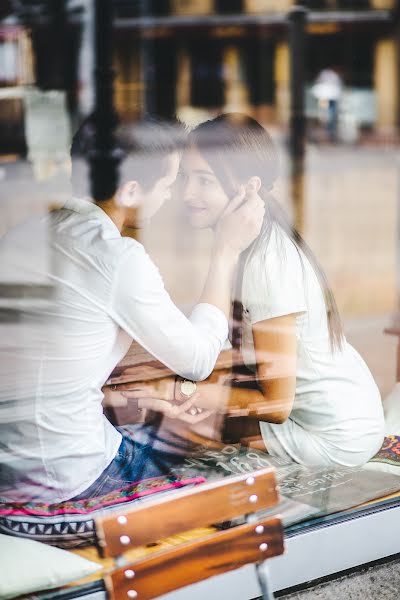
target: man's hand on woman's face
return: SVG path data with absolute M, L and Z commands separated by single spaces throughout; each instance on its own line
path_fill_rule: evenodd
M 242 185 L 237 195 L 228 203 L 217 224 L 216 231 L 216 241 L 217 247 L 237 255 L 249 247 L 254 240 L 258 237 L 262 227 L 265 211 L 265 203 L 258 194 L 257 189 L 259 187 L 254 180 L 259 178 L 252 178 L 246 187 Z

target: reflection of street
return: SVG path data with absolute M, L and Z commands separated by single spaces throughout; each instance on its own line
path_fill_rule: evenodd
M 62 202 L 70 191 L 70 184 L 65 170 L 61 169 L 51 178 L 45 181 L 39 182 L 35 180 L 32 167 L 28 161 L 15 159 L 0 161 L 1 194 L 0 201 L 0 235 L 32 214 L 37 214 L 47 210 L 47 206 Z
M 383 330 L 391 320 L 391 313 L 396 309 L 397 223 L 399 206 L 398 193 L 400 178 L 399 151 L 387 148 L 349 148 L 344 146 L 328 147 L 309 146 L 306 166 L 305 195 L 305 236 L 323 267 L 332 286 L 341 312 L 344 318 L 345 330 L 349 340 L 359 351 L 367 362 L 384 396 L 388 393 L 394 384 L 395 372 L 396 340 L 383 334 Z
M 341 312 L 349 316 L 376 314 L 393 311 L 396 305 L 396 246 L 397 192 L 400 181 L 399 152 L 394 149 L 376 148 L 316 147 L 310 145 L 307 150 L 305 182 L 305 228 L 304 235 L 323 267 L 334 290 Z M 168 283 L 180 301 L 190 303 L 190 295 L 201 289 L 209 248 L 210 237 L 206 231 L 193 231 L 189 229 L 180 210 L 179 203 L 176 199 L 165 206 L 155 220 L 150 229 L 143 233 L 143 238 L 160 266 Z M 285 206 L 289 206 L 288 195 L 288 165 L 284 155 L 281 164 L 281 177 L 274 191 L 277 197 Z M 176 277 L 176 260 L 179 256 L 180 263 L 180 277 Z M 191 281 L 191 288 L 183 284 L 184 280 Z
M 395 380 L 396 364 L 397 338 L 383 333 L 384 329 L 391 320 L 391 316 L 388 312 L 383 314 L 362 316 L 344 319 L 344 328 L 348 341 L 358 350 L 369 367 L 381 392 L 382 397 L 385 398 L 393 388 Z
M 391 148 L 356 148 L 317 146 L 310 145 L 307 150 L 305 189 L 305 236 L 325 270 L 335 292 L 344 320 L 349 339 L 367 360 L 384 394 L 389 391 L 394 379 L 395 340 L 383 334 L 383 328 L 390 323 L 390 314 L 396 308 L 396 245 L 397 193 L 399 182 L 398 151 Z M 208 231 L 193 231 L 188 228 L 180 209 L 179 201 L 176 197 L 162 209 L 150 228 L 140 234 L 161 272 L 175 300 L 183 304 L 190 304 L 200 293 L 207 267 L 210 236 Z M 3 194 L 1 202 L 2 230 L 17 223 L 33 212 L 42 212 L 50 202 L 64 199 L 69 189 L 64 177 L 50 180 L 45 184 L 34 183 L 32 170 L 26 160 L 1 164 Z M 277 186 L 276 196 L 288 205 L 287 162 L 283 154 L 281 178 Z M 81 168 L 82 179 L 88 172 Z
M 399 152 L 395 149 L 375 148 L 318 147 L 309 146 L 308 153 L 306 181 L 305 236 L 325 270 L 333 289 L 344 320 L 345 329 L 349 340 L 360 352 L 370 367 L 384 397 L 394 384 L 395 370 L 396 340 L 382 333 L 391 318 L 391 314 L 396 308 L 396 281 L 398 193 L 400 178 Z
M 333 148 L 309 148 L 306 178 L 306 228 L 305 235 L 327 273 L 335 292 L 341 311 L 350 315 L 375 313 L 394 310 L 396 302 L 396 253 L 398 188 L 400 179 L 399 153 L 395 150 L 374 148 L 350 149 L 341 147 Z

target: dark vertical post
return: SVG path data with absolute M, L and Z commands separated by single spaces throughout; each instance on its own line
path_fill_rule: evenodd
M 41 90 L 60 90 L 66 93 L 69 112 L 73 115 L 77 102 L 77 70 L 79 50 L 81 41 L 82 25 L 69 18 L 69 10 L 67 0 L 49 0 L 45 3 L 41 2 L 42 6 L 32 6 L 33 2 L 20 4 L 17 14 L 22 23 L 30 29 L 34 55 L 34 64 L 36 84 Z
M 306 127 L 305 112 L 305 79 L 306 21 L 307 10 L 301 6 L 294 6 L 289 15 L 290 74 L 290 141 L 289 139 L 291 177 L 290 186 L 294 212 L 294 225 L 301 232 L 304 228 L 304 170 L 305 148 L 305 131 Z
M 94 147 L 89 154 L 91 185 L 91 194 L 96 201 L 106 200 L 113 196 L 117 187 L 118 167 L 119 158 L 114 141 L 114 130 L 117 122 L 117 118 L 113 102 L 113 88 L 114 72 L 112 67 L 113 7 L 113 0 L 94 0 L 95 39 L 94 44 L 95 65 L 94 72 L 95 104 L 93 117 L 94 133 Z
M 143 86 L 142 101 L 142 115 L 149 116 L 156 114 L 156 79 L 154 55 L 154 40 L 145 27 L 142 32 L 140 51 L 141 51 L 141 77 Z M 149 18 L 152 14 L 152 8 L 149 0 L 140 0 L 140 13 L 142 18 Z

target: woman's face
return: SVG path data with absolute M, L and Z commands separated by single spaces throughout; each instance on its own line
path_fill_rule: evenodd
M 182 156 L 178 179 L 179 183 L 179 189 L 190 224 L 195 228 L 213 228 L 230 200 L 210 166 L 195 147 L 192 146 L 186 150 Z

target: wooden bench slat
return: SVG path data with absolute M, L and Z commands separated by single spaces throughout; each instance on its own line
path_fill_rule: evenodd
M 216 482 L 206 483 L 187 490 L 181 490 L 139 505 L 125 513 L 121 512 L 101 519 L 96 519 L 96 529 L 99 546 L 104 557 L 117 556 L 134 547 L 145 545 L 181 532 L 232 519 L 240 516 L 269 508 L 277 504 L 278 498 L 274 468 L 267 468 L 255 472 L 227 478 Z
M 169 549 L 135 562 L 117 570 L 105 578 L 107 588 L 111 600 L 128 600 L 133 598 L 149 600 L 182 587 L 237 568 L 250 563 L 259 563 L 266 559 L 284 553 L 283 530 L 279 517 L 269 517 L 258 522 L 241 525 L 225 531 L 218 531 L 200 540 L 194 540 L 178 547 Z

